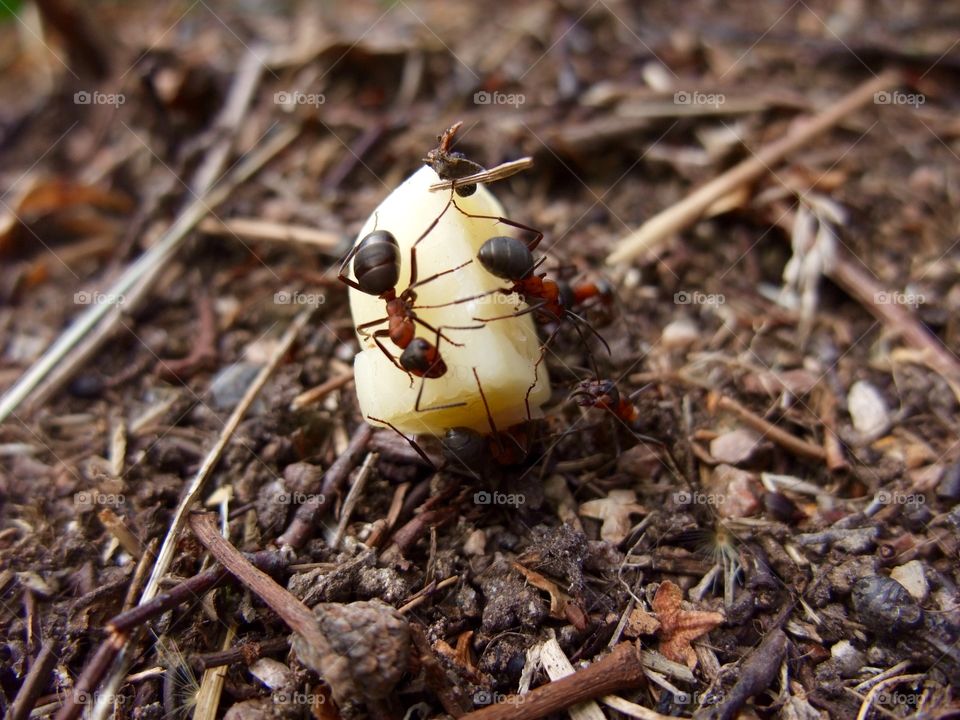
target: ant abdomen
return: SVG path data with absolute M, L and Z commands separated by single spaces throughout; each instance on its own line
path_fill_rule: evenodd
M 459 462 L 470 468 L 477 468 L 481 466 L 487 457 L 488 439 L 475 430 L 465 427 L 456 427 L 446 430 L 442 440 L 443 454 L 448 461 Z
M 399 359 L 401 367 L 417 377 L 436 378 L 443 376 L 447 372 L 447 367 L 435 346 L 423 338 L 414 338 L 403 351 Z
M 376 230 L 365 236 L 358 245 L 353 263 L 354 274 L 362 292 L 373 295 L 381 295 L 395 288 L 399 281 L 401 262 L 399 245 L 393 234 L 385 230 Z
M 481 247 L 478 253 L 478 259 L 486 270 L 499 278 L 516 281 L 528 277 L 534 270 L 535 263 L 532 253 L 523 242 L 515 238 L 507 236 L 496 236 L 486 241 Z

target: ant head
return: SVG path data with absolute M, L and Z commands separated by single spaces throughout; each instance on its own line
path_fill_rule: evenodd
M 480 262 L 488 272 L 500 278 L 515 281 L 523 279 L 531 275 L 535 266 L 533 255 L 525 244 L 516 238 L 505 236 L 496 236 L 486 241 L 481 247 L 477 256 Z
M 598 407 L 602 406 L 613 407 L 619 403 L 620 395 L 615 383 L 610 380 L 586 380 L 579 383 L 576 389 L 571 396 L 582 408 L 591 406 Z
M 393 234 L 385 230 L 376 230 L 363 237 L 357 246 L 353 262 L 354 275 L 363 292 L 373 295 L 381 295 L 395 288 L 399 281 L 400 267 L 400 251 L 398 242 Z
M 416 377 L 436 378 L 446 374 L 447 368 L 436 347 L 428 341 L 422 338 L 414 338 L 404 350 L 399 359 L 401 367 Z

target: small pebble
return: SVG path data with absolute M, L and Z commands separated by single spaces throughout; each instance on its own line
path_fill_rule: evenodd
M 855 429 L 866 438 L 873 438 L 878 437 L 886 431 L 890 423 L 886 402 L 881 394 L 873 385 L 866 381 L 857 381 L 850 389 L 847 400 L 848 410 Z
M 929 585 L 926 578 L 924 564 L 919 560 L 914 560 L 897 567 L 891 571 L 890 577 L 895 580 L 905 588 L 915 600 L 922 603 L 927 597 L 929 590 Z
M 899 633 L 914 629 L 920 625 L 923 619 L 923 611 L 903 585 L 889 577 L 879 576 L 871 576 L 860 579 L 853 587 L 851 595 L 854 608 L 863 624 L 878 633 L 887 635 Z

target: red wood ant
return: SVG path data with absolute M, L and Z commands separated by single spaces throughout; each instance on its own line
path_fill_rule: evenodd
M 605 339 L 581 317 L 570 309 L 579 297 L 584 299 L 603 295 L 606 289 L 598 284 L 575 286 L 558 283 L 544 274 L 535 272 L 545 257 L 535 261 L 532 252 L 543 239 L 543 232 L 517 222 L 500 217 L 476 215 L 465 212 L 457 206 L 458 211 L 469 217 L 491 219 L 533 233 L 533 238 L 527 242 L 510 236 L 495 236 L 484 242 L 477 254 L 477 258 L 486 270 L 497 277 L 512 282 L 511 288 L 500 288 L 497 292 L 507 295 L 517 294 L 527 303 L 527 307 L 505 315 L 488 318 L 472 318 L 478 321 L 487 322 L 534 313 L 534 317 L 541 323 L 557 323 L 557 326 L 542 345 L 540 356 L 534 366 L 534 379 L 527 391 L 525 401 L 528 417 L 530 416 L 529 395 L 537 385 L 539 368 L 545 356 L 546 348 L 563 327 L 562 320 L 569 320 L 589 352 L 585 337 L 581 328 L 585 327 L 598 338 L 609 354 L 611 350 Z M 592 353 L 589 353 L 595 372 L 599 376 Z
M 604 326 L 609 325 L 613 318 L 613 309 L 616 298 L 612 284 L 604 278 L 598 278 L 594 280 L 585 280 L 577 282 L 559 281 L 561 297 L 564 306 L 577 312 L 580 316 L 589 317 L 592 323 Z M 595 308 L 600 312 L 592 312 Z
M 492 459 L 497 465 L 505 466 L 516 465 L 526 459 L 529 441 L 528 430 L 530 419 L 529 413 L 527 422 L 514 425 L 502 432 L 497 429 L 478 375 L 476 368 L 472 368 L 490 429 L 490 434 L 485 436 L 472 428 L 462 427 L 451 428 L 446 431 L 442 440 L 444 456 L 449 462 L 455 461 L 469 469 L 483 466 L 488 459 Z
M 401 262 L 399 243 L 393 234 L 386 230 L 375 230 L 364 236 L 342 261 L 337 279 L 359 292 L 380 297 L 386 304 L 386 316 L 358 325 L 356 329 L 365 338 L 371 338 L 395 366 L 412 377 L 436 378 L 446 374 L 447 367 L 440 354 L 438 346 L 441 338 L 458 347 L 462 346 L 443 333 L 443 329 L 479 329 L 483 325 L 435 327 L 417 315 L 416 310 L 445 307 L 475 299 L 470 297 L 435 305 L 417 305 L 417 288 L 470 264 L 472 259 L 423 279 L 418 279 L 416 246 L 436 225 L 448 208 L 449 203 L 427 229 L 410 247 L 410 278 L 407 288 L 398 294 L 396 287 L 399 281 Z M 416 336 L 416 324 L 424 327 L 436 336 L 434 343 Z M 403 351 L 397 359 L 383 344 L 382 338 L 388 338 Z M 422 380 L 415 406 L 418 413 L 424 385 Z M 428 408 L 432 410 L 461 406 L 464 402 Z M 355 281 L 345 273 L 352 260 Z M 372 331 L 369 330 L 384 323 L 388 326 Z
M 434 170 L 442 180 L 457 180 L 486 170 L 482 166 L 470 160 L 462 153 L 451 150 L 453 139 L 456 133 L 462 125 L 462 121 L 454 124 L 438 137 L 438 147 L 429 151 L 423 162 Z M 467 197 L 473 194 L 477 188 L 476 183 L 466 185 L 458 185 L 455 189 L 458 196 Z
M 529 441 L 528 429 L 529 421 L 515 425 L 502 432 L 498 430 L 491 412 L 476 369 L 472 368 L 481 399 L 483 403 L 490 431 L 487 435 L 471 428 L 460 426 L 447 429 L 441 441 L 443 456 L 446 466 L 456 464 L 472 474 L 488 465 L 490 461 L 500 466 L 517 465 L 527 458 Z M 390 422 L 379 418 L 368 416 L 369 420 L 385 425 L 403 438 L 434 471 L 438 469 L 436 465 L 415 440 L 405 434 Z
M 571 396 L 580 407 L 592 407 L 609 411 L 616 417 L 626 423 L 632 423 L 638 418 L 639 412 L 637 408 L 629 398 L 621 395 L 614 382 L 609 380 L 586 380 L 579 383 Z

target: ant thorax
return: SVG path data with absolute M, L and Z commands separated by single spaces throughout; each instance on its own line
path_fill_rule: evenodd
M 432 168 L 424 167 L 410 177 L 381 203 L 358 234 L 357 243 L 374 230 L 391 232 L 399 247 L 400 271 L 389 321 L 385 298 L 350 287 L 350 305 L 357 331 L 361 349 L 355 360 L 356 386 L 362 414 L 384 419 L 405 433 L 442 435 L 448 427 L 463 426 L 487 433 L 489 424 L 477 391 L 473 368 L 477 368 L 496 425 L 506 428 L 528 419 L 524 399 L 535 379 L 534 366 L 540 355 L 540 341 L 529 314 L 491 322 L 483 322 L 523 308 L 523 302 L 500 291 L 509 284 L 487 272 L 475 258 L 482 244 L 495 235 L 513 235 L 515 230 L 490 218 L 476 218 L 468 215 L 504 216 L 503 208 L 483 184 L 469 197 L 461 197 L 448 190 L 430 191 L 429 187 L 440 180 Z M 398 366 L 403 349 L 394 343 L 394 337 L 406 347 L 413 337 L 401 334 L 396 303 L 406 298 L 415 318 L 410 324 L 416 336 L 434 345 L 446 368 L 442 376 L 411 377 Z M 540 371 L 528 399 L 534 417 L 551 393 L 545 371 Z M 416 262 L 416 283 L 410 288 L 412 261 Z M 388 329 L 393 324 L 394 333 L 375 336 L 378 330 Z M 352 266 L 343 273 L 353 280 Z

